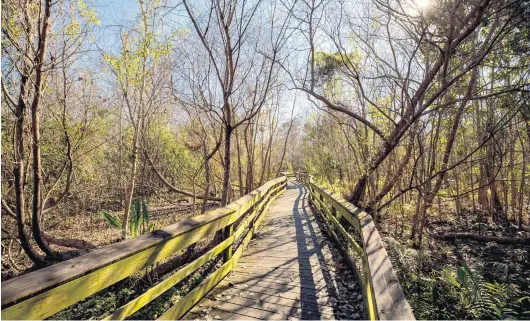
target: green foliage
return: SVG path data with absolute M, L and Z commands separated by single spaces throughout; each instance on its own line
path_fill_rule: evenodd
M 102 215 L 104 219 L 108 222 L 110 226 L 120 228 L 122 228 L 122 224 L 120 219 L 116 216 L 114 216 L 106 212 L 102 212 Z
M 172 44 L 167 38 L 163 36 L 161 31 L 158 27 L 160 22 L 157 18 L 157 13 L 160 8 L 156 2 L 140 3 L 143 8 L 137 26 L 132 30 L 121 35 L 122 46 L 120 52 L 113 54 L 104 52 L 103 57 L 106 63 L 110 68 L 124 91 L 130 86 L 141 88 L 140 90 L 145 90 L 144 86 L 150 87 L 144 80 L 151 76 L 154 70 L 153 67 L 163 59 L 169 56 L 172 51 Z
M 94 10 L 86 5 L 83 0 L 77 0 L 77 5 L 80 11 L 80 14 L 85 21 L 91 24 L 100 25 L 101 25 L 101 23 L 97 17 L 97 15 Z
M 530 303 L 529 297 L 524 295 L 517 286 L 513 284 L 493 282 L 486 282 L 480 273 L 472 269 L 465 262 L 456 267 L 448 266 L 440 270 L 436 270 L 434 264 L 435 259 L 434 254 L 428 251 L 421 251 L 407 248 L 392 238 L 388 238 L 387 242 L 389 254 L 417 319 L 503 319 L 512 318 L 527 319 L 529 315 L 528 307 Z M 496 265 L 496 270 L 501 274 L 506 268 L 502 263 Z
M 145 233 L 154 231 L 156 228 L 156 223 L 150 221 L 150 216 L 147 205 L 146 201 L 139 198 L 135 200 L 133 205 L 130 211 L 129 220 L 129 233 L 133 238 Z M 122 228 L 123 226 L 121 219 L 117 216 L 112 215 L 106 212 L 102 212 L 103 218 L 113 227 Z
M 315 59 L 315 63 L 317 67 L 318 75 L 321 77 L 328 77 L 332 75 L 338 71 L 342 68 L 346 68 L 354 71 L 358 70 L 360 63 L 361 59 L 361 55 L 357 52 L 353 52 L 348 54 L 336 52 L 332 53 L 321 51 L 316 53 Z

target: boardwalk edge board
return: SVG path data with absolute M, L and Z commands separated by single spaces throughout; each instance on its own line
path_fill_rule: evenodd
M 242 243 L 220 269 L 211 275 L 211 280 L 222 278 L 233 269 L 244 248 L 257 229 L 270 203 L 286 188 L 287 176 L 282 176 L 267 183 L 229 205 L 143 235 L 133 239 L 114 244 L 73 259 L 69 260 L 2 282 L 2 319 L 44 319 L 66 308 L 167 257 L 178 253 L 187 246 L 213 234 L 219 230 L 230 227 L 241 218 L 245 217 L 236 232 L 226 237 L 219 245 L 183 267 L 168 278 L 120 308 L 106 318 L 113 319 L 124 319 L 150 302 L 187 276 L 218 255 L 231 249 L 237 237 L 241 236 L 246 228 L 250 227 Z M 208 292 L 201 289 L 210 289 L 210 283 L 191 292 L 202 295 Z M 184 297 L 179 303 L 185 310 L 190 304 L 183 304 Z M 195 297 L 190 302 L 201 298 Z
M 328 190 L 316 184 L 306 172 L 299 172 L 294 175 L 298 181 L 306 185 L 310 193 L 310 201 L 322 218 L 329 232 L 336 242 L 340 242 L 337 237 L 336 232 L 343 236 L 350 248 L 354 250 L 355 254 L 362 263 L 362 271 L 354 271 L 361 276 L 366 315 L 369 320 L 415 320 L 414 314 L 405 296 L 374 222 L 370 215 Z M 342 226 L 340 222 L 342 217 L 355 229 L 362 241 L 362 248 L 347 231 L 349 226 Z M 355 258 L 347 258 L 349 260 Z

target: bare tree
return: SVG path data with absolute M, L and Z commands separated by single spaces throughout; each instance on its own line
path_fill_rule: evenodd
M 210 5 L 191 7 L 187 1 L 183 1 L 187 13 L 193 25 L 195 32 L 207 53 L 209 62 L 212 66 L 221 96 L 218 117 L 222 121 L 224 130 L 223 182 L 222 187 L 221 204 L 226 205 L 229 199 L 231 160 L 231 140 L 234 130 L 239 126 L 257 115 L 268 99 L 277 71 L 278 53 L 287 40 L 286 26 L 289 16 L 281 17 L 273 8 L 270 19 L 273 23 L 270 34 L 266 38 L 264 34 L 251 34 L 259 18 L 264 19 L 265 14 L 258 15 L 259 10 L 264 8 L 260 2 L 238 1 L 222 1 L 211 2 Z M 195 14 L 196 10 L 203 10 L 208 13 L 200 21 Z M 268 46 L 260 37 L 269 42 Z M 266 28 L 261 28 L 263 33 Z

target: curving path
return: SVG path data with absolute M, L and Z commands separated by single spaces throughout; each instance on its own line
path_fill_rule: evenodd
M 316 218 L 307 201 L 307 193 L 303 185 L 290 181 L 286 190 L 271 206 L 264 223 L 246 250 L 244 255 L 238 262 L 233 273 L 228 276 L 186 315 L 184 319 L 274 319 L 278 320 L 295 319 L 364 319 L 361 290 L 353 274 L 342 260 L 340 253 L 322 232 L 323 226 Z

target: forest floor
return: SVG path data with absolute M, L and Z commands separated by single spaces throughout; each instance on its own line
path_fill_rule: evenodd
M 103 217 L 101 211 L 95 212 L 85 212 L 75 211 L 70 212 L 65 208 L 61 208 L 45 216 L 42 224 L 44 232 L 57 238 L 83 240 L 89 242 L 99 248 L 122 240 L 122 230 L 111 226 Z M 2 257 L 1 280 L 4 281 L 19 275 L 33 271 L 32 263 L 22 250 L 17 239 L 16 227 L 12 218 L 6 215 L 2 215 Z M 192 204 L 171 204 L 163 200 L 158 200 L 150 204 L 150 220 L 155 223 L 157 227 L 161 227 L 180 222 L 194 215 Z M 63 260 L 75 257 L 88 252 L 88 250 L 65 247 L 51 244 L 52 250 L 61 255 Z M 111 214 L 121 217 L 122 211 L 107 211 Z M 208 208 L 212 209 L 218 206 L 212 202 Z M 200 204 L 196 204 L 196 209 L 200 208 Z M 9 234 L 3 232 L 8 230 Z
M 89 319 L 95 316 L 101 318 L 128 302 L 139 294 L 144 292 L 157 282 L 164 279 L 173 271 L 184 265 L 208 251 L 212 246 L 213 237 L 203 239 L 192 248 L 190 247 L 164 259 L 151 268 L 140 271 L 96 294 L 89 297 L 48 318 L 51 319 Z M 122 230 L 112 226 L 103 218 L 101 211 L 95 212 L 86 212 L 74 211 L 70 213 L 56 211 L 57 214 L 46 215 L 43 224 L 43 230 L 47 233 L 56 237 L 84 240 L 93 244 L 100 248 L 122 240 Z M 172 288 L 150 304 L 131 316 L 132 319 L 152 319 L 164 312 L 175 299 L 184 295 L 198 284 L 220 264 L 219 260 L 213 260 L 182 281 L 180 285 Z M 197 203 L 195 212 L 192 204 L 172 204 L 163 200 L 158 201 L 152 200 L 149 205 L 150 221 L 155 223 L 157 228 L 180 222 L 190 217 L 198 214 L 201 205 Z M 33 271 L 32 263 L 23 252 L 15 238 L 2 239 L 2 245 L 5 249 L 2 253 L 2 281 Z M 54 245 L 50 247 L 57 253 L 61 255 L 63 260 L 87 253 L 90 250 L 80 250 Z M 8 227 L 14 230 L 14 221 L 9 217 L 2 214 L 2 228 Z M 209 203 L 207 211 L 219 206 L 215 203 Z M 121 216 L 121 211 L 107 211 L 113 215 Z M 16 232 L 10 235 L 16 236 Z
M 507 318 L 530 319 L 530 249 L 528 245 L 509 245 L 492 242 L 481 242 L 470 240 L 447 241 L 430 238 L 428 245 L 424 245 L 424 249 L 414 249 L 411 245 L 406 232 L 395 234 L 395 225 L 384 225 L 382 229 L 390 255 L 417 319 L 502 319 Z M 507 220 L 502 222 L 493 222 L 480 213 L 467 212 L 457 220 L 433 220 L 429 227 L 431 233 L 442 234 L 461 232 L 500 237 L 530 237 L 530 230 L 521 229 Z M 394 234 L 388 233 L 393 230 Z
M 412 248 L 407 227 L 392 220 L 384 220 L 379 226 L 391 258 L 417 319 L 494 319 L 507 318 L 530 319 L 530 248 L 526 245 L 506 245 L 493 242 L 480 242 L 468 240 L 445 241 L 432 238 L 420 249 Z M 110 227 L 99 212 L 69 213 L 46 215 L 43 224 L 45 232 L 59 238 L 81 239 L 101 247 L 121 240 L 121 229 Z M 432 219 L 429 228 L 431 233 L 439 234 L 466 232 L 483 235 L 505 237 L 530 237 L 530 229 L 520 229 L 509 221 L 495 222 L 480 213 L 466 212 L 457 219 Z M 11 234 L 3 233 L 2 246 L 2 281 L 32 271 L 31 262 L 21 250 L 18 242 L 10 236 L 16 236 L 13 220 L 8 216 L 2 214 L 2 228 Z M 88 300 L 56 317 L 61 318 L 83 317 L 93 313 L 103 315 L 105 311 L 94 311 L 98 306 L 118 305 L 150 285 L 145 275 L 131 278 L 127 281 L 135 284 L 110 297 L 111 290 L 97 299 Z M 176 205 L 161 201 L 150 205 L 151 220 L 160 226 L 177 223 L 193 215 L 191 204 Z M 88 251 L 52 245 L 52 248 L 66 258 L 80 255 Z M 207 271 L 200 272 L 188 281 L 190 286 L 201 280 Z M 164 308 L 161 300 L 159 305 L 155 305 L 155 311 L 141 313 L 136 317 L 155 314 Z M 169 260 L 168 266 L 162 266 L 163 270 L 170 269 L 183 263 Z M 209 247 L 205 242 L 196 248 L 197 255 Z M 216 204 L 211 204 L 210 209 L 216 208 Z M 120 215 L 120 211 L 110 213 Z M 456 217 L 451 214 L 443 217 Z

